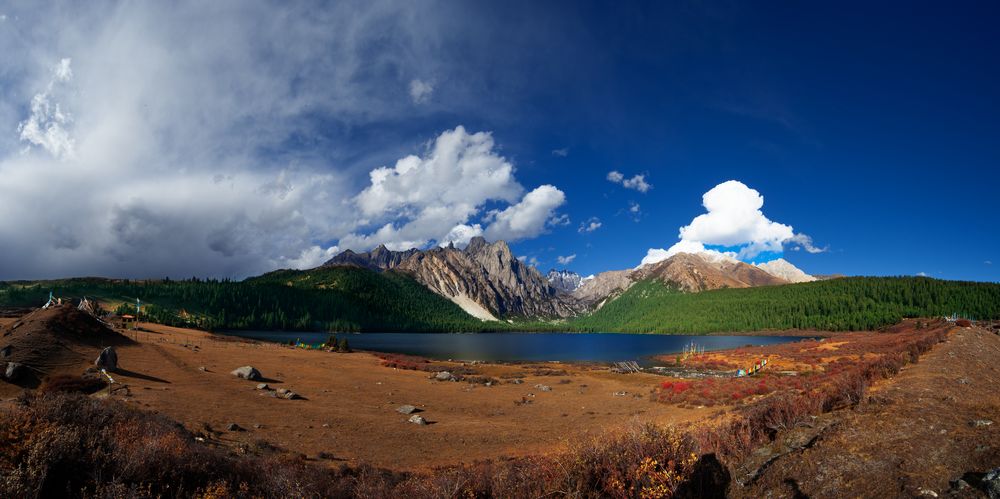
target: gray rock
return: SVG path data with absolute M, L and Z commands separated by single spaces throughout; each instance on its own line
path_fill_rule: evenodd
M 259 380 L 263 377 L 261 373 L 255 368 L 251 366 L 243 366 L 231 372 L 232 375 L 242 379 L 253 380 Z
M 427 425 L 428 423 L 422 416 L 414 414 L 416 415 L 412 415 L 407 422 L 419 425 Z
M 517 385 L 523 384 L 524 383 L 523 379 L 517 378 L 515 378 L 511 380 L 510 379 L 509 383 Z
M 402 414 L 407 415 L 412 414 L 419 411 L 419 409 L 412 405 L 403 405 L 397 408 L 396 411 Z
M 0 349 L 0 358 L 7 358 L 11 356 L 13 348 L 13 347 L 14 346 L 8 345 Z
M 278 398 L 283 398 L 289 400 L 294 400 L 302 398 L 297 394 L 289 389 L 281 388 L 274 392 Z
M 270 390 L 270 388 L 268 384 L 266 383 L 261 383 L 257 385 L 256 384 L 256 389 L 259 390 Z
M 553 389 L 549 386 L 541 384 L 537 384 L 536 383 L 535 388 L 540 390 L 544 392 L 549 392 Z
M 989 426 L 993 424 L 993 421 L 984 419 L 978 419 L 970 422 L 970 426 L 976 427 L 980 427 Z
M 1000 499 L 1000 468 L 994 468 L 986 473 L 981 482 L 982 489 L 990 499 Z
M 6 368 L 4 372 L 4 376 L 7 380 L 11 381 L 15 381 L 23 375 L 25 368 L 22 364 L 12 362 L 7 362 Z
M 457 378 L 451 373 L 447 371 L 440 371 L 433 377 L 439 381 L 453 381 Z
M 106 347 L 99 355 L 95 362 L 95 366 L 99 369 L 104 369 L 108 371 L 113 372 L 118 369 L 118 357 L 114 347 Z

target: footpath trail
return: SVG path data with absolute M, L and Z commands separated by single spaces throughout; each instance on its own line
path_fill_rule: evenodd
M 897 376 L 873 388 L 866 402 L 856 408 L 838 411 L 818 417 L 812 428 L 800 428 L 781 435 L 773 447 L 799 448 L 770 462 L 756 478 L 734 477 L 729 495 L 736 497 L 936 497 L 940 496 L 981 497 L 981 492 L 957 482 L 967 473 L 980 473 L 1000 465 L 1000 336 L 980 328 L 955 328 L 944 342 L 936 346 L 917 363 L 906 366 Z M 744 486 L 739 481 L 751 482 Z

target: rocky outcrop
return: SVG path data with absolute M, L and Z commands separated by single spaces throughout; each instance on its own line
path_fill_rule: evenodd
M 792 283 L 810 282 L 818 280 L 817 278 L 807 274 L 782 258 L 780 258 L 764 263 L 756 264 L 757 267 L 774 276 L 785 280 Z
M 594 309 L 599 308 L 610 299 L 616 297 L 629 288 L 635 281 L 630 277 L 632 270 L 605 271 L 585 281 L 573 293 L 573 297 L 589 307 Z
M 451 299 L 460 305 L 469 300 L 483 307 L 493 316 L 502 318 L 511 317 L 551 318 L 572 316 L 582 310 L 579 304 L 568 295 L 558 292 L 537 270 L 516 259 L 505 242 L 487 243 L 482 237 L 476 237 L 463 251 L 453 247 L 438 248 L 416 253 L 399 265 L 397 269 L 408 273 L 433 291 Z
M 576 273 L 568 270 L 558 270 L 552 269 L 547 273 L 546 278 L 550 285 L 559 291 L 571 293 L 577 290 L 583 283 L 583 277 Z
M 354 266 L 376 270 L 385 270 L 392 269 L 400 265 L 404 261 L 413 255 L 420 252 L 418 249 L 411 249 L 404 251 L 391 251 L 382 244 L 372 251 L 364 253 L 356 253 L 348 249 L 341 253 L 335 256 L 324 264 L 324 266 L 330 266 L 341 265 Z

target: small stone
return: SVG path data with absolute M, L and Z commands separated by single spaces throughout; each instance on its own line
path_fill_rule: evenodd
M 242 379 L 253 380 L 259 380 L 263 377 L 260 371 L 255 368 L 251 366 L 243 366 L 231 372 L 232 375 Z
M 257 385 L 256 384 L 256 389 L 259 390 L 269 390 L 270 388 L 268 384 L 266 383 L 261 383 Z
M 456 379 L 454 375 L 447 371 L 441 371 L 435 374 L 434 378 L 439 381 L 453 381 Z
M 254 429 L 263 429 L 264 427 L 263 425 L 258 423 L 253 425 Z
M 330 425 L 326 423 L 325 423 L 321 426 L 324 428 L 330 428 Z
M 397 407 L 396 411 L 402 414 L 407 415 L 412 414 L 419 411 L 419 409 L 412 405 L 406 404 L 408 405 L 404 405 Z
M 208 372 L 208 371 L 207 367 L 203 366 L 201 366 L 197 369 L 202 372 Z
M 426 420 L 421 416 L 417 414 L 414 415 L 412 415 L 407 422 L 419 425 L 426 425 L 428 424 Z
M 227 430 L 231 432 L 237 432 L 244 431 L 244 429 L 237 424 L 235 423 L 231 423 L 227 426 Z
M 536 383 L 535 388 L 540 390 L 544 392 L 549 392 L 553 389 L 549 386 L 541 384 L 537 384 Z
M 24 367 L 22 364 L 14 362 L 8 362 L 6 368 L 4 372 L 4 376 L 7 380 L 11 381 L 15 381 L 20 378 L 24 371 Z
M 922 488 L 918 491 L 921 496 L 936 497 L 938 497 L 938 494 L 932 490 L 923 488 Z
M 989 426 L 993 424 L 993 421 L 984 419 L 978 419 L 970 422 L 970 425 L 974 427 L 980 427 Z
M 509 381 L 511 382 L 509 383 L 517 385 L 522 384 L 523 384 L 524 381 L 523 380 L 519 378 L 516 378 Z

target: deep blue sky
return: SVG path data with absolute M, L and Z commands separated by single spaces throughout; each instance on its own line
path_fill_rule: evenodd
M 543 200 L 572 222 L 522 233 L 512 247 L 544 271 L 556 266 L 587 274 L 636 266 L 650 248 L 668 248 L 678 241 L 678 230 L 704 212 L 701 195 L 727 180 L 738 180 L 763 195 L 765 216 L 809 237 L 826 252 L 786 251 L 784 257 L 810 274 L 927 275 L 946 279 L 1000 280 L 997 193 L 1000 177 L 1000 4 L 993 2 L 922 3 L 916 2 L 585 2 L 581 1 L 443 2 L 428 1 L 270 4 L 178 2 L 169 6 L 125 2 L 49 5 L 22 1 L 0 8 L 0 45 L 9 48 L 0 69 L 0 279 L 78 275 L 243 277 L 279 267 L 315 265 L 335 249 L 374 242 L 383 223 L 400 230 L 427 206 L 456 210 L 447 189 L 422 200 L 360 214 L 358 195 L 371 185 L 368 172 L 412 154 L 427 155 L 427 144 L 457 127 L 492 134 L 495 154 L 514 166 L 513 181 L 524 192 L 473 206 L 470 217 L 447 218 L 422 233 L 438 237 L 456 223 L 493 225 L 487 211 L 525 203 L 522 194 L 550 184 L 565 196 Z M 644 194 L 605 179 L 612 169 L 629 178 L 641 174 L 653 188 Z M 599 218 L 600 228 L 583 234 L 579 227 Z M 24 132 L 33 123 L 57 134 Z M 426 94 L 412 93 L 417 80 L 428 86 Z M 493 234 L 519 234 L 510 226 Z M 556 258 L 577 255 L 564 266 Z
M 612 8 L 577 9 L 574 1 L 535 16 L 550 30 L 534 48 L 542 54 L 515 56 L 510 69 L 536 75 L 519 93 L 494 104 L 515 111 L 515 116 L 481 121 L 515 157 L 525 183 L 552 182 L 565 191 L 574 221 L 598 215 L 604 226 L 587 236 L 570 229 L 515 245 L 518 252 L 537 256 L 547 268 L 556 255 L 579 254 L 570 267 L 584 273 L 634 265 L 646 248 L 670 246 L 676 239 L 676 230 L 702 211 L 700 195 L 721 181 L 737 178 L 765 196 L 764 213 L 773 220 L 794 226 L 830 248 L 826 254 L 786 253 L 786 258 L 810 273 L 878 274 L 926 274 L 949 279 L 999 280 L 1000 274 L 997 193 L 1000 177 L 1000 30 L 997 4 L 920 5 L 912 3 L 888 5 L 794 2 L 708 8 L 700 4 L 681 8 L 656 3 L 623 11 Z M 647 174 L 653 189 L 644 195 L 601 180 L 608 169 Z M 638 224 L 622 213 L 630 200 L 640 203 L 643 214 Z M 522 17 L 500 14 L 497 19 L 516 24 Z M 551 149 L 569 148 L 566 158 L 551 156 Z

